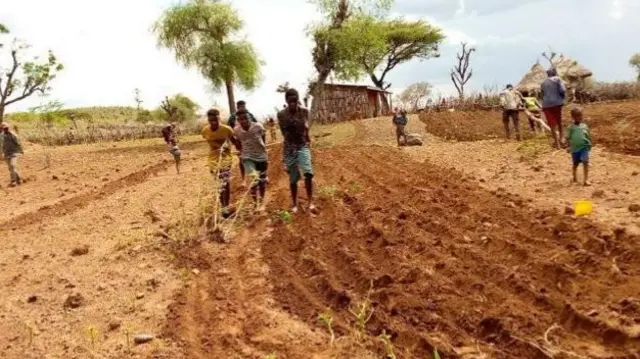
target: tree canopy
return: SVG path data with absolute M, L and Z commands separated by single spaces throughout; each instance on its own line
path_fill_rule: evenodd
M 357 80 L 363 76 L 369 76 L 376 87 L 387 90 L 391 85 L 385 81 L 387 74 L 398 65 L 413 59 L 423 60 L 439 56 L 439 46 L 445 37 L 441 30 L 424 21 L 409 21 L 402 19 L 392 19 L 378 18 L 371 16 L 361 16 L 352 18 L 337 37 L 339 59 L 335 71 L 336 76 L 340 79 L 349 80 Z
M 44 60 L 36 57 L 26 61 L 23 57 L 25 51 L 29 46 L 14 39 L 10 48 L 5 51 L 2 42 L 0 46 L 2 56 L 7 55 L 10 57 L 10 67 L 0 72 L 0 122 L 2 122 L 4 117 L 4 113 L 7 106 L 27 98 L 35 94 L 45 95 L 51 88 L 50 83 L 64 67 L 50 50 L 47 56 Z M 8 34 L 9 32 L 6 26 L 0 23 L 0 34 Z
M 341 49 L 345 47 L 339 44 L 346 22 L 354 16 L 367 16 L 380 17 L 387 13 L 391 6 L 393 0 L 310 0 L 326 18 L 323 22 L 311 24 L 308 28 L 308 35 L 313 39 L 314 45 L 312 52 L 313 65 L 317 73 L 316 79 L 309 82 L 309 93 L 313 98 L 311 113 L 311 121 L 315 119 L 315 108 L 322 99 L 324 84 L 344 55 Z
M 219 91 L 224 86 L 227 92 L 230 111 L 235 111 L 234 85 L 238 85 L 247 90 L 252 90 L 259 85 L 261 78 L 260 71 L 263 63 L 259 58 L 251 43 L 239 37 L 239 32 L 244 25 L 236 10 L 232 8 L 230 4 L 214 0 L 192 0 L 168 8 L 152 27 L 158 39 L 159 46 L 170 49 L 174 52 L 177 60 L 187 66 L 197 68 L 200 72 L 210 83 L 213 89 Z
M 640 80 L 640 53 L 634 53 L 636 54 L 632 55 L 629 61 L 629 65 L 634 68 L 637 72 L 637 78 L 639 82 Z
M 428 82 L 418 82 L 409 86 L 400 93 L 398 97 L 398 101 L 404 106 L 409 107 L 415 111 L 419 109 L 421 104 L 424 99 L 430 95 L 432 87 Z

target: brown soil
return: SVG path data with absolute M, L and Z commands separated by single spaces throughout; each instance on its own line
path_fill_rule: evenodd
M 384 331 L 391 335 L 398 357 L 426 357 L 436 348 L 447 357 L 470 358 L 548 358 L 573 352 L 589 358 L 631 358 L 640 349 L 637 344 L 640 312 L 620 309 L 637 302 L 632 296 L 640 287 L 636 262 L 640 253 L 633 237 L 621 231 L 611 235 L 589 221 L 565 216 L 554 210 L 537 210 L 526 204 L 526 200 L 503 191 L 490 193 L 454 170 L 414 162 L 399 150 L 383 146 L 322 148 L 314 151 L 321 208 L 319 215 L 297 214 L 290 225 L 278 220 L 274 213 L 288 205 L 288 197 L 278 156 L 272 157 L 274 180 L 270 205 L 271 221 L 257 220 L 231 244 L 226 247 L 205 242 L 188 249 L 184 260 L 202 270 L 195 281 L 177 298 L 166 333 L 182 342 L 188 358 L 230 357 L 263 358 L 270 352 L 285 358 L 382 357 L 382 343 L 374 338 Z M 366 299 L 369 289 L 374 312 L 365 329 L 369 339 L 360 344 L 353 337 L 354 309 Z M 338 347 L 330 348 L 325 328 L 317 321 L 318 314 L 329 311 L 334 319 Z M 365 132 L 371 122 L 358 124 L 356 131 Z
M 595 144 L 613 152 L 634 155 L 640 155 L 640 101 L 627 102 L 584 105 L 585 113 L 585 122 L 591 127 L 593 139 Z M 465 112 L 457 111 L 451 112 L 445 111 L 436 113 L 421 113 L 420 120 L 426 124 L 426 131 L 444 139 L 463 141 L 471 141 L 504 138 L 504 130 L 501 119 L 501 113 L 492 111 L 481 111 Z M 526 117 L 522 112 L 520 118 L 521 131 L 524 139 L 532 137 Z M 570 124 L 570 106 L 565 106 L 563 115 L 565 127 Z
M 425 146 L 397 149 L 389 118 L 353 122 L 318 129 L 313 151 L 319 213 L 288 216 L 288 183 L 278 146 L 270 151 L 268 215 L 239 218 L 230 243 L 222 244 L 202 234 L 201 214 L 211 193 L 203 143 L 186 144 L 182 174 L 176 176 L 165 147 L 153 141 L 107 147 L 97 145 L 50 149 L 54 166 L 42 169 L 42 156 L 28 153 L 21 162 L 24 173 L 34 178 L 20 188 L 6 189 L 1 214 L 0 280 L 3 290 L 0 329 L 0 358 L 264 358 L 273 353 L 279 358 L 382 358 L 385 352 L 380 333 L 389 334 L 398 358 L 429 358 L 435 347 L 444 358 L 636 358 L 640 348 L 640 248 L 637 244 L 637 212 L 628 210 L 640 202 L 639 164 L 636 157 L 593 150 L 593 187 L 587 189 L 568 185 L 568 154 L 550 150 L 545 140 L 446 142 L 426 134 Z M 583 197 L 593 199 L 596 211 L 587 219 L 564 214 L 564 207 Z M 374 312 L 358 340 L 353 310 L 369 299 Z M 327 327 L 317 319 L 320 313 L 330 313 L 337 338 L 331 346 Z M 134 334 L 155 334 L 152 343 L 133 345 Z M 412 117 L 408 130 L 424 133 L 424 125 Z M 234 185 L 234 201 L 242 190 Z

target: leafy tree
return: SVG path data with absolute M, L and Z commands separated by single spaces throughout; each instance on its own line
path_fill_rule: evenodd
M 314 45 L 312 52 L 313 65 L 317 73 L 316 79 L 310 82 L 309 94 L 313 97 L 311 115 L 313 120 L 316 113 L 315 109 L 322 100 L 323 88 L 329 75 L 335 70 L 343 57 L 347 55 L 341 49 L 347 48 L 339 42 L 346 37 L 343 35 L 348 20 L 355 16 L 367 16 L 380 17 L 390 9 L 393 0 L 311 0 L 325 18 L 323 22 L 309 25 L 308 32 L 309 36 L 313 39 Z
M 470 55 L 477 50 L 473 47 L 467 47 L 467 43 L 461 42 L 461 53 L 456 53 L 456 62 L 450 74 L 451 79 L 458 92 L 460 99 L 464 98 L 464 87 L 473 75 L 473 71 L 470 67 Z
M 170 122 L 176 121 L 174 122 L 182 123 L 192 121 L 197 118 L 197 111 L 201 107 L 188 97 L 182 94 L 176 94 L 170 98 L 166 97 L 161 103 L 158 109 L 154 111 L 154 118 L 159 121 L 166 120 Z
M 339 46 L 345 46 L 339 50 L 342 55 L 335 70 L 337 77 L 346 80 L 357 80 L 363 75 L 369 76 L 376 87 L 386 90 L 392 85 L 384 80 L 388 73 L 398 65 L 413 59 L 423 60 L 439 56 L 439 46 L 445 37 L 441 30 L 424 21 L 409 21 L 401 19 L 379 19 L 373 16 L 361 16 L 349 21 L 341 35 Z
M 630 58 L 629 63 L 629 65 L 634 68 L 637 72 L 638 73 L 637 78 L 638 81 L 640 81 L 640 53 L 636 53 Z
M 432 88 L 431 84 L 427 82 L 419 82 L 413 84 L 409 86 L 399 95 L 398 99 L 404 106 L 409 106 L 415 111 L 419 110 L 420 105 L 424 99 L 430 95 Z
M 29 112 L 38 116 L 41 123 L 49 129 L 53 128 L 57 124 L 64 124 L 68 119 L 65 115 L 63 110 L 64 104 L 57 100 L 53 100 L 41 105 L 30 108 Z
M 24 51 L 30 46 L 20 43 L 14 39 L 11 47 L 7 52 L 11 59 L 9 68 L 5 69 L 1 69 L 0 76 L 0 124 L 3 120 L 5 110 L 7 106 L 27 98 L 36 93 L 42 95 L 46 95 L 51 88 L 49 84 L 56 76 L 57 72 L 63 70 L 63 65 L 59 63 L 57 59 L 50 50 L 48 56 L 43 61 L 36 57 L 31 60 L 27 61 L 23 59 Z M 6 26 L 0 24 L 0 34 L 7 34 L 8 30 Z M 0 42 L 0 49 L 5 48 Z
M 230 111 L 235 112 L 235 103 L 234 86 L 238 85 L 247 90 L 255 89 L 259 84 L 261 79 L 260 72 L 263 62 L 259 60 L 256 52 L 251 43 L 238 37 L 238 32 L 243 28 L 243 23 L 238 14 L 229 4 L 214 0 L 190 0 L 185 3 L 175 5 L 165 11 L 158 21 L 154 24 L 153 29 L 158 38 L 159 46 L 173 50 L 177 60 L 188 66 L 197 68 L 200 72 L 210 83 L 213 89 L 220 90 L 224 85 L 226 89 Z

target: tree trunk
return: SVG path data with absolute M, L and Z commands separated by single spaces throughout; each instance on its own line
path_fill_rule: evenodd
M 230 115 L 235 113 L 236 111 L 236 103 L 234 93 L 234 86 L 232 82 L 230 81 L 226 81 L 225 84 L 226 90 L 227 92 Z
M 4 121 L 4 115 L 5 107 L 3 103 L 1 106 L 0 104 L 0 123 L 3 123 Z
M 312 101 L 310 112 L 309 127 L 317 120 L 321 121 L 324 119 L 319 118 L 321 114 L 317 110 L 320 105 L 324 99 L 323 92 L 324 94 L 324 85 L 331 71 L 330 68 L 328 71 L 326 70 L 321 71 L 318 75 L 318 77 L 313 87 L 312 91 L 310 91 L 313 100 Z
M 387 113 L 385 113 L 391 111 L 391 106 L 387 98 L 387 96 L 386 92 L 382 92 L 384 93 L 381 93 L 382 107 L 382 112 L 384 112 L 380 115 L 387 115 Z M 384 83 L 383 79 L 379 79 L 374 75 L 376 74 L 370 74 L 370 77 L 375 86 L 380 89 L 384 91 L 386 91 L 384 87 Z

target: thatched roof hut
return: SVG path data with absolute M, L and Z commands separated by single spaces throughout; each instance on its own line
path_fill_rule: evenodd
M 585 79 L 593 75 L 591 71 L 574 60 L 561 54 L 559 57 L 554 57 L 552 60 L 553 67 L 557 69 L 558 74 L 570 88 L 579 88 Z M 538 62 L 531 67 L 531 68 L 523 77 L 516 87 L 518 91 L 538 92 L 543 81 L 547 78 L 546 69 Z
M 591 71 L 585 67 L 581 65 L 576 61 L 570 58 L 563 55 L 558 56 L 560 57 L 553 58 L 552 62 L 553 66 L 557 69 L 558 75 L 565 80 L 571 82 L 580 80 L 584 79 L 593 75 Z
M 547 77 L 546 71 L 544 67 L 538 62 L 533 65 L 529 71 L 527 72 L 516 86 L 516 90 L 520 91 L 535 92 L 539 90 L 542 83 Z

